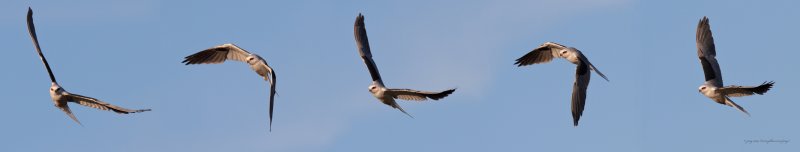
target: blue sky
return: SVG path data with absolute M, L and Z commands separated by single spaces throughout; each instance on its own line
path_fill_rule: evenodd
M 5 98 L 4 109 L 0 111 L 0 151 L 321 151 L 755 151 L 796 151 L 800 125 L 794 111 L 800 104 L 792 95 L 798 91 L 800 73 L 794 60 L 800 53 L 792 48 L 800 34 L 799 1 L 649 1 L 619 0 L 499 1 L 210 1 L 127 1 L 80 0 L 76 1 L 0 1 L 0 36 L 4 42 L 4 60 L 0 60 L 0 91 Z M 753 114 L 748 117 L 735 109 L 717 104 L 698 93 L 696 89 L 704 80 L 697 56 L 694 37 L 697 21 L 704 16 L 709 16 L 725 84 L 754 85 L 773 79 L 777 85 L 765 95 L 732 99 Z M 611 81 L 607 82 L 594 75 L 589 87 L 586 108 L 579 127 L 572 127 L 569 103 L 575 66 L 561 59 L 548 64 L 517 68 L 513 61 L 547 40 L 579 48 Z M 364 13 L 374 58 L 388 86 L 432 91 L 458 87 L 456 92 L 443 100 L 424 102 L 401 101 L 401 105 L 416 118 L 411 118 L 382 104 L 368 93 L 369 75 L 355 48 L 352 31 L 353 21 L 359 12 Z M 29 6 L 33 8 L 40 43 L 61 85 L 70 92 L 95 97 L 127 108 L 152 108 L 151 112 L 123 115 L 72 105 L 73 111 L 85 126 L 79 126 L 53 106 L 48 93 L 49 83 L 45 69 L 35 53 L 25 26 L 25 14 Z M 272 133 L 267 128 L 268 85 L 243 63 L 186 66 L 180 63 L 185 56 L 222 43 L 234 43 L 265 58 L 278 74 L 278 92 Z M 791 140 L 787 143 L 744 143 L 761 139 Z

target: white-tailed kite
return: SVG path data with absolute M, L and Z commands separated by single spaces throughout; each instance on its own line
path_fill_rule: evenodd
M 150 111 L 150 109 L 146 109 L 134 110 L 124 108 L 107 103 L 94 98 L 84 96 L 68 92 L 57 83 L 54 75 L 49 65 L 40 48 L 33 21 L 32 17 L 33 13 L 30 7 L 27 14 L 27 22 L 29 33 L 31 37 L 36 50 L 41 60 L 45 66 L 51 80 L 50 94 L 51 98 L 54 102 L 55 106 L 65 112 L 69 117 L 80 125 L 82 125 L 78 120 L 72 113 L 67 103 L 72 102 L 85 106 L 94 108 L 102 110 L 109 110 L 121 114 L 137 113 L 138 112 Z
M 376 65 L 372 58 L 364 22 L 364 15 L 359 14 L 356 19 L 354 25 L 354 34 L 359 53 L 366 65 L 369 71 L 373 81 L 369 87 L 369 92 L 375 97 L 385 104 L 397 109 L 409 116 L 413 117 L 405 111 L 396 103 L 395 99 L 422 101 L 429 99 L 438 100 L 443 98 L 454 92 L 456 89 L 451 89 L 439 92 L 420 91 L 408 89 L 392 89 L 386 88 L 381 78 L 380 74 Z
M 537 48 L 517 59 L 515 64 L 518 66 L 524 66 L 534 64 L 546 63 L 551 61 L 555 58 L 564 58 L 570 62 L 577 65 L 576 76 L 575 82 L 573 88 L 571 109 L 574 123 L 576 127 L 584 109 L 586 97 L 586 92 L 590 79 L 590 71 L 594 71 L 603 78 L 608 81 L 607 77 L 594 67 L 590 62 L 578 49 L 551 42 L 546 42 Z
M 250 65 L 251 69 L 270 83 L 270 96 L 269 119 L 270 132 L 272 122 L 274 103 L 274 97 L 276 93 L 276 76 L 274 71 L 263 58 L 256 54 L 251 53 L 233 44 L 228 43 L 213 47 L 199 52 L 185 57 L 184 63 L 187 65 L 192 64 L 217 64 L 225 62 L 227 60 L 234 60 L 244 62 Z
M 746 110 L 728 98 L 731 97 L 738 97 L 749 96 L 755 94 L 761 95 L 765 93 L 773 86 L 774 82 L 771 81 L 762 83 L 762 84 L 756 87 L 748 86 L 738 86 L 734 85 L 730 86 L 723 86 L 722 76 L 720 67 L 715 57 L 716 54 L 714 42 L 710 28 L 709 21 L 707 17 L 702 18 L 697 25 L 696 37 L 697 53 L 705 75 L 705 83 L 698 88 L 700 93 L 718 103 L 734 107 L 743 112 L 749 116 L 749 114 Z

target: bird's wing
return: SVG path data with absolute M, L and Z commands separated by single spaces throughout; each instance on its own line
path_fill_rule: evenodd
M 66 102 L 62 102 L 62 104 L 59 104 L 55 106 L 57 107 L 67 114 L 71 119 L 80 125 L 83 126 L 82 124 L 71 111 L 68 105 Z
M 586 92 L 590 79 L 590 67 L 586 64 L 581 64 L 577 66 L 576 72 L 576 76 L 573 88 L 572 96 L 572 100 L 571 107 L 574 124 L 574 126 L 577 126 L 579 120 L 583 113 L 585 104 L 586 96 Z
M 69 101 L 77 103 L 81 105 L 85 106 L 102 110 L 109 110 L 122 114 L 137 113 L 139 112 L 150 111 L 150 109 L 131 110 L 113 105 L 110 104 L 99 100 L 94 98 L 84 96 L 70 93 L 66 95 L 67 96 Z
M 735 108 L 742 112 L 744 112 L 746 115 L 750 116 L 749 112 L 748 112 L 742 107 L 737 104 L 728 98 L 726 97 L 725 99 L 725 103 L 724 104 Z
M 439 92 L 435 92 L 421 91 L 409 89 L 388 89 L 387 92 L 392 95 L 392 97 L 396 99 L 409 100 L 422 101 L 427 100 L 427 98 L 433 99 L 434 100 L 438 100 L 447 96 L 455 91 L 455 89 L 451 89 Z
M 377 82 L 383 85 L 383 83 L 379 72 L 377 66 L 372 58 L 371 50 L 370 49 L 366 31 L 364 23 L 364 15 L 359 14 L 356 19 L 354 26 L 354 34 L 356 43 L 359 53 L 361 57 L 365 63 L 369 71 L 373 81 Z
M 707 17 L 703 17 L 698 24 L 696 35 L 697 53 L 704 71 L 705 81 L 708 82 L 717 87 L 721 87 L 723 84 L 720 67 L 716 58 L 716 54 L 714 42 L 710 28 L 709 21 Z
M 748 96 L 756 94 L 762 95 L 763 94 L 770 90 L 774 83 L 775 82 L 769 81 L 771 82 L 765 82 L 760 85 L 755 87 L 751 86 L 737 86 L 735 85 L 723 87 L 718 90 L 724 95 L 730 97 L 737 97 Z
M 581 52 L 578 56 L 581 61 L 582 62 L 586 63 L 591 69 L 593 71 L 594 71 L 600 76 L 606 80 L 609 81 L 609 79 L 601 72 L 594 66 L 593 65 Z M 578 52 L 580 52 L 579 50 Z
M 247 62 L 247 57 L 251 54 L 245 50 L 233 44 L 228 43 L 210 48 L 191 55 L 185 57 L 185 60 L 181 62 L 187 65 L 192 64 L 213 64 L 222 63 L 227 60 L 234 60 L 238 61 Z
M 274 97 L 276 93 L 276 76 L 274 70 L 268 65 L 264 59 L 259 56 L 256 55 L 257 57 L 261 62 L 256 62 L 256 64 L 251 65 L 251 68 L 259 75 L 269 82 L 270 86 L 270 105 L 269 110 L 270 126 L 270 130 L 271 132 L 271 127 L 273 115 L 274 103 Z
M 271 132 L 271 127 L 273 116 L 274 103 L 274 99 L 276 92 L 276 77 L 275 72 L 271 69 L 273 68 L 269 68 L 269 72 L 271 76 L 270 87 L 270 101 L 269 106 L 270 104 L 269 111 L 269 116 L 270 130 Z
M 48 63 L 41 50 L 38 40 L 35 30 L 35 28 L 32 16 L 33 14 L 32 10 L 29 6 L 29 9 L 27 15 L 27 20 L 28 30 L 31 37 L 36 50 L 40 58 L 44 64 L 47 70 L 51 80 L 51 82 L 55 83 L 56 79 Z
M 517 59 L 516 60 L 515 65 L 520 66 L 524 66 L 534 64 L 545 63 L 549 62 L 553 59 L 559 57 L 558 51 L 567 48 L 564 46 L 556 43 L 550 42 L 546 42 L 523 56 Z

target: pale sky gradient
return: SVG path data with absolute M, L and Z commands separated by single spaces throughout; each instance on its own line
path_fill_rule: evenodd
M 466 1 L 444 0 L 375 1 L 357 0 L 329 1 L 166 1 L 79 0 L 75 1 L 0 1 L 0 36 L 4 42 L 4 59 L 0 61 L 0 90 L 5 100 L 0 115 L 0 151 L 137 151 L 279 151 L 283 152 L 354 151 L 406 152 L 411 151 L 664 151 L 798 151 L 800 135 L 796 109 L 800 104 L 793 96 L 800 84 L 796 49 L 800 27 L 799 1 L 721 1 L 550 0 Z M 749 117 L 735 109 L 715 103 L 697 92 L 697 87 L 703 83 L 702 69 L 696 56 L 695 31 L 697 23 L 704 15 L 709 17 L 726 85 L 758 85 L 765 81 L 776 81 L 775 87 L 765 95 L 732 99 L 753 114 Z M 612 81 L 607 82 L 594 74 L 589 87 L 586 107 L 579 127 L 573 127 L 569 106 L 575 67 L 564 60 L 524 67 L 513 66 L 514 60 L 547 40 L 577 47 Z M 443 100 L 424 102 L 400 101 L 400 105 L 413 115 L 412 119 L 374 99 L 367 90 L 370 80 L 369 73 L 358 55 L 353 37 L 353 21 L 358 13 L 364 13 L 374 58 L 388 86 L 435 91 L 458 87 L 456 92 Z M 25 26 L 25 12 L 32 6 L 40 44 L 61 85 L 70 92 L 90 96 L 127 108 L 152 108 L 150 112 L 124 115 L 73 105 L 72 110 L 85 126 L 81 127 L 53 106 L 47 91 L 50 85 L 47 74 L 33 47 Z M 233 43 L 265 58 L 279 75 L 273 131 L 268 133 L 268 85 L 242 62 L 186 66 L 180 63 L 185 56 L 222 43 Z M 787 143 L 744 143 L 761 139 L 791 140 Z

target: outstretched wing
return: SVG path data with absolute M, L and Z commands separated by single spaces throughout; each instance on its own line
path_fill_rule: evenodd
M 756 87 L 748 86 L 735 86 L 735 85 L 723 87 L 718 90 L 723 94 L 729 97 L 737 97 L 748 96 L 756 94 L 762 95 L 763 94 L 770 90 L 774 83 L 774 82 L 770 81 L 769 82 L 765 82 L 760 85 Z
M 361 14 L 359 14 L 356 19 L 354 25 L 354 34 L 356 43 L 359 53 L 361 57 L 365 63 L 369 71 L 373 81 L 377 82 L 383 85 L 383 83 L 379 72 L 377 66 L 372 58 L 371 50 L 370 49 L 364 22 L 364 16 Z
M 215 64 L 222 63 L 227 60 L 234 60 L 238 61 L 247 62 L 246 59 L 251 53 L 247 52 L 246 50 L 242 49 L 237 46 L 233 44 L 227 43 L 229 44 L 224 44 L 207 49 L 191 55 L 185 57 L 185 60 L 181 62 L 187 65 L 192 64 Z
M 524 66 L 534 64 L 546 63 L 550 61 L 555 58 L 560 57 L 558 54 L 558 50 L 561 50 L 567 48 L 564 46 L 556 43 L 550 42 L 545 42 L 545 43 L 534 49 L 520 58 L 516 59 L 515 65 L 520 66 Z
M 590 79 L 590 69 L 589 65 L 584 63 L 577 66 L 576 72 L 576 76 L 573 88 L 572 97 L 571 109 L 573 118 L 574 126 L 577 126 L 579 120 L 583 113 L 585 104 L 586 96 L 586 92 Z
M 258 74 L 268 81 L 270 85 L 270 105 L 269 110 L 270 126 L 270 130 L 271 132 L 271 127 L 273 115 L 274 103 L 274 99 L 276 92 L 276 76 L 274 71 L 266 62 L 266 61 L 259 56 L 255 55 L 260 62 L 256 62 L 255 64 L 251 65 L 251 68 Z
M 51 82 L 56 82 L 56 79 L 48 63 L 41 50 L 35 30 L 35 28 L 32 16 L 33 14 L 32 10 L 29 6 L 29 9 L 27 15 L 27 24 L 29 33 L 31 37 L 36 50 L 40 58 L 44 64 L 47 70 L 51 80 Z
M 68 101 L 74 102 L 79 104 L 85 106 L 102 110 L 109 110 L 122 114 L 137 113 L 139 112 L 150 111 L 150 109 L 131 110 L 113 105 L 110 104 L 99 100 L 94 98 L 84 96 L 70 93 L 65 96 L 68 98 Z
M 438 100 L 447 96 L 455 91 L 455 89 L 451 89 L 439 92 L 434 92 L 422 91 L 407 89 L 388 89 L 387 92 L 392 95 L 393 98 L 397 99 L 408 100 L 423 101 L 428 99 L 429 98 L 434 100 Z
M 270 130 L 271 132 L 271 127 L 273 116 L 274 103 L 274 99 L 276 92 L 276 77 L 275 72 L 271 69 L 273 68 L 269 68 L 269 72 L 271 76 L 270 87 L 270 101 L 269 106 L 270 104 L 269 111 L 269 116 Z
M 698 24 L 696 33 L 696 37 L 697 53 L 704 71 L 705 81 L 717 87 L 721 87 L 723 84 L 720 67 L 715 57 L 716 55 L 715 47 L 714 42 L 710 28 L 709 21 L 707 17 L 703 17 Z

